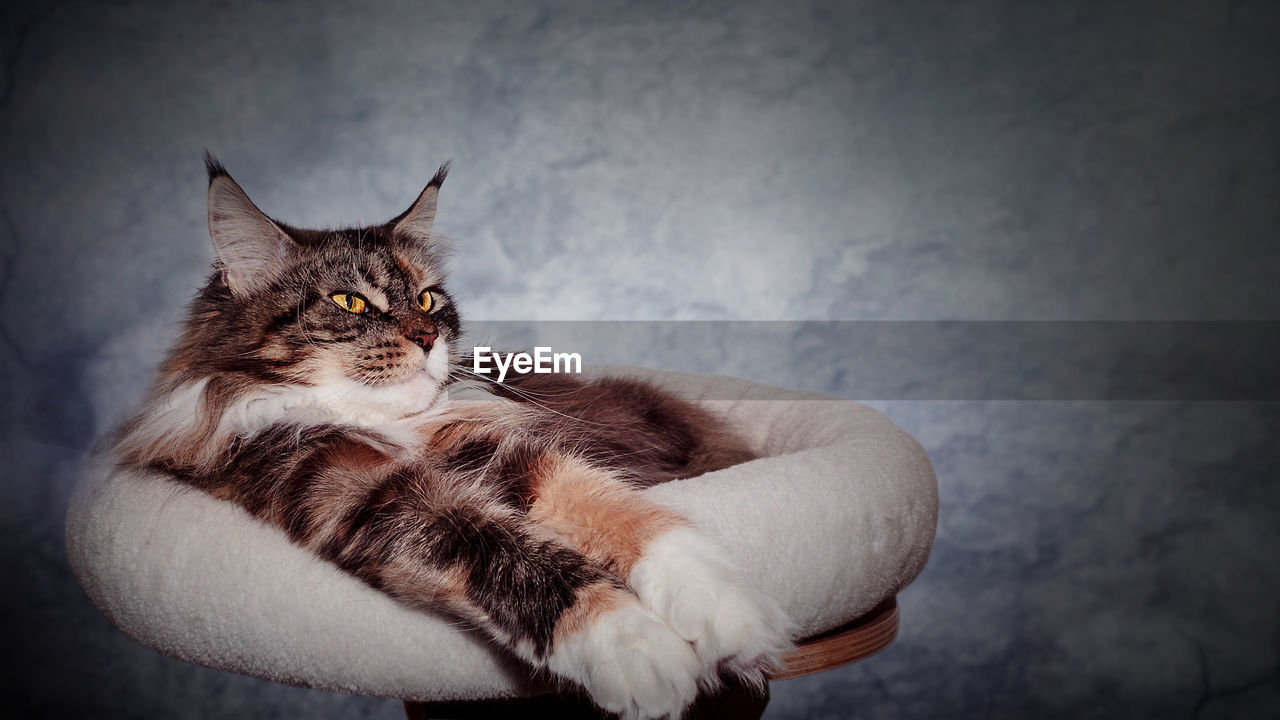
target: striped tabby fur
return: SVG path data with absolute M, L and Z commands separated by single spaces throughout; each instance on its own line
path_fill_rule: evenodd
M 775 606 L 740 583 L 729 561 L 683 517 L 640 496 L 639 487 L 721 468 L 752 458 L 746 446 L 701 409 L 640 382 L 615 378 L 586 382 L 568 376 L 526 375 L 492 387 L 492 401 L 450 402 L 443 390 L 461 376 L 460 318 L 445 285 L 439 244 L 432 231 L 438 193 L 448 168 L 443 166 L 408 210 L 382 226 L 323 232 L 290 227 L 261 213 L 219 163 L 208 157 L 210 231 L 218 255 L 217 269 L 193 302 L 184 333 L 162 367 L 146 404 L 118 431 L 113 452 L 121 464 L 164 472 L 283 529 L 296 542 L 405 604 L 454 614 L 535 667 L 583 687 L 601 707 L 627 717 L 677 717 L 698 691 L 728 671 L 757 682 L 788 644 L 786 619 Z M 340 293 L 360 296 L 366 312 L 355 313 L 333 298 Z M 416 303 L 423 291 L 431 293 L 428 311 Z

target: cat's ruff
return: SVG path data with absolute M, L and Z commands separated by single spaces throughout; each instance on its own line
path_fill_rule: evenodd
M 67 541 L 72 567 L 94 603 L 122 630 L 146 646 L 187 661 L 287 683 L 344 692 L 417 700 L 446 701 L 531 694 L 543 689 L 522 666 L 490 647 L 479 635 L 457 628 L 444 616 L 405 607 L 289 541 L 282 532 L 255 519 L 239 508 L 167 479 L 88 476 L 77 485 L 68 514 Z M 909 584 L 923 567 L 933 541 L 937 515 L 937 487 L 932 467 L 919 444 L 880 413 L 863 405 L 814 394 L 784 391 L 730 378 L 630 370 L 721 413 L 766 457 L 702 476 L 697 482 L 674 481 L 644 490 L 645 496 L 682 513 L 716 539 L 759 589 L 778 600 L 804 637 L 835 628 L 861 615 Z

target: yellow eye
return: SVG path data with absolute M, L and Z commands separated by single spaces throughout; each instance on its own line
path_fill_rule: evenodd
M 428 290 L 424 290 L 419 295 L 417 299 L 418 307 L 423 311 L 429 311 L 433 306 L 433 298 L 432 293 Z
M 355 314 L 363 314 L 367 308 L 367 304 L 364 298 L 357 294 L 353 293 L 336 293 L 331 295 L 331 299 L 338 305 L 344 309 Z

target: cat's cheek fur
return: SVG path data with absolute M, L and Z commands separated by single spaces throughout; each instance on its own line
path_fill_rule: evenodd
M 417 371 L 403 381 L 376 386 L 368 385 L 349 379 L 340 370 L 320 367 L 313 371 L 314 387 L 309 389 L 310 401 L 343 421 L 373 426 L 389 422 L 430 409 L 440 397 L 449 373 L 447 342 L 442 339 L 437 341 Z
M 545 665 L 554 673 L 582 685 L 597 704 L 627 720 L 659 718 L 678 718 L 683 710 L 695 699 L 703 666 L 689 644 L 672 630 L 663 620 L 633 599 L 603 612 L 578 631 L 557 639 Z
M 753 684 L 763 686 L 765 669 L 779 666 L 781 656 L 791 648 L 791 622 L 774 602 L 742 581 L 740 574 L 726 555 L 716 544 L 693 528 L 680 526 L 658 536 L 646 547 L 644 555 L 632 566 L 628 581 L 644 605 L 662 617 L 678 635 L 693 645 L 710 681 L 714 682 L 717 668 L 722 668 Z

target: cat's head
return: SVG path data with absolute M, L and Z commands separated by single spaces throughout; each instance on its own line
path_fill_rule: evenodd
M 337 420 L 398 417 L 420 411 L 433 404 L 448 378 L 450 353 L 455 352 L 460 332 L 458 312 L 445 288 L 441 246 L 433 231 L 438 193 L 448 171 L 445 164 L 406 211 L 383 225 L 343 230 L 323 231 L 296 229 L 263 214 L 217 160 L 206 157 L 209 176 L 209 229 L 217 257 L 216 271 L 194 302 L 184 335 L 164 369 L 169 390 L 203 381 L 207 396 L 212 386 L 231 403 L 246 397 L 272 398 L 281 403 L 306 404 L 327 408 Z

